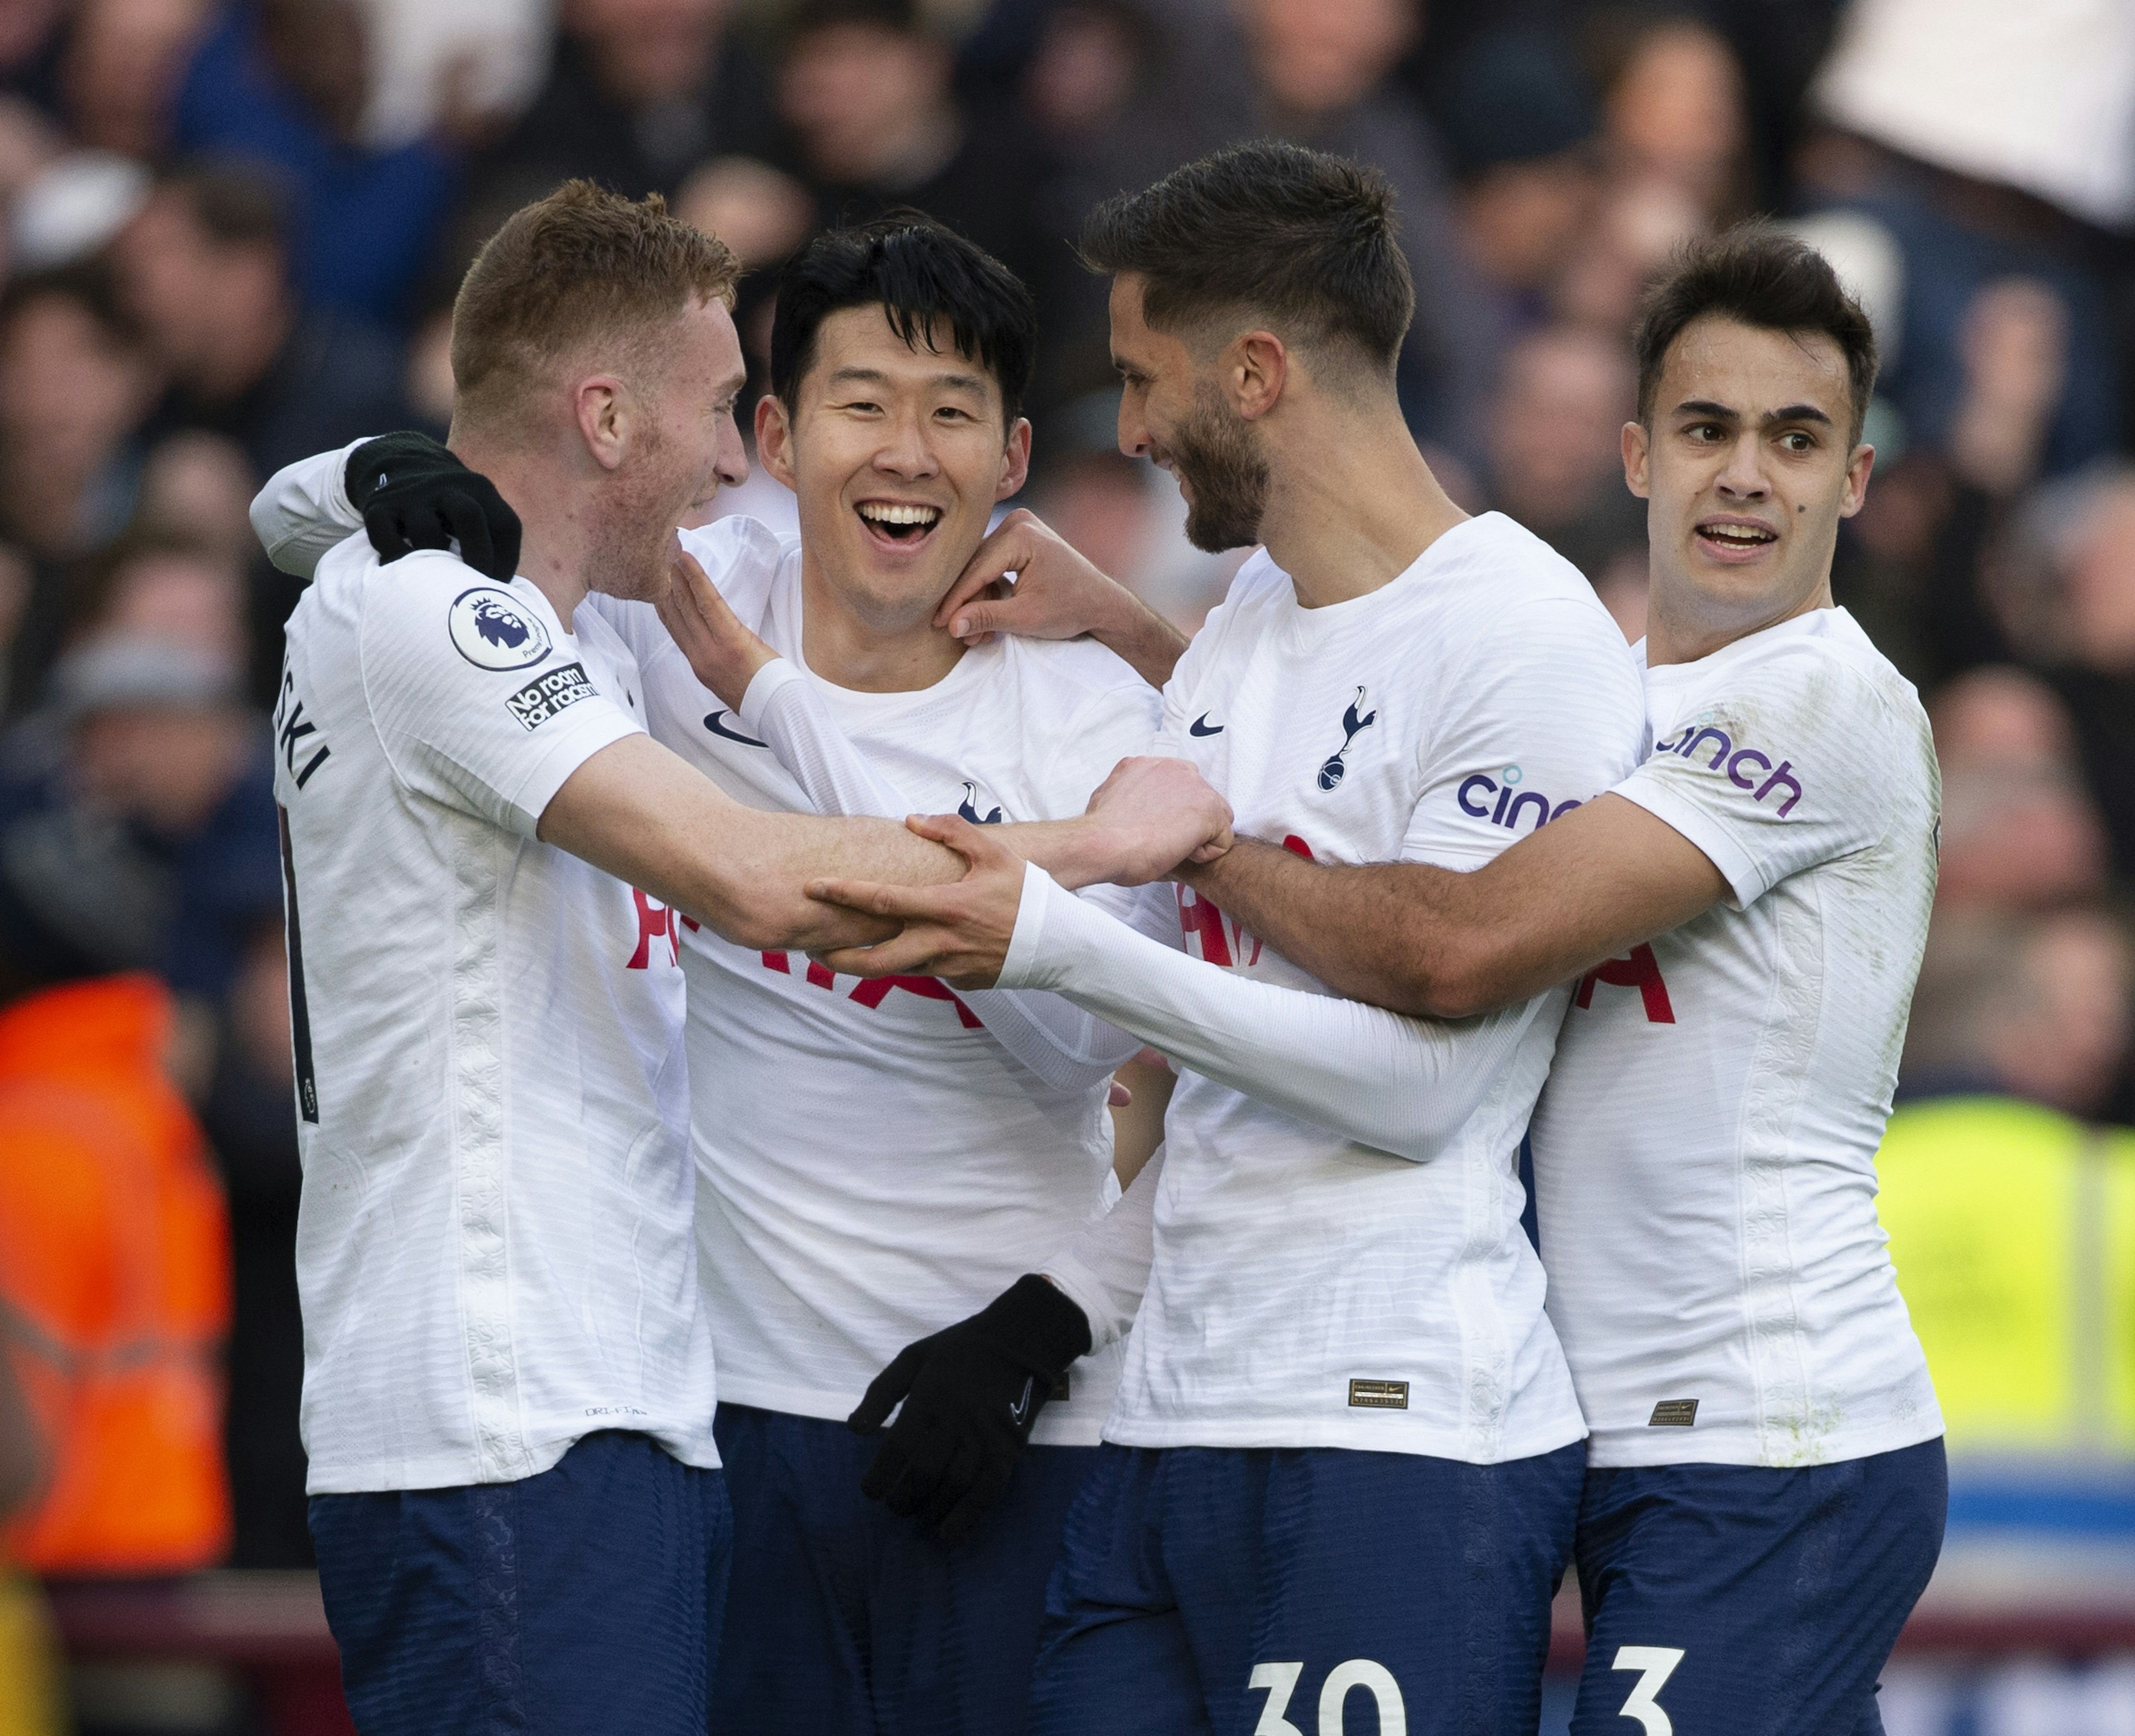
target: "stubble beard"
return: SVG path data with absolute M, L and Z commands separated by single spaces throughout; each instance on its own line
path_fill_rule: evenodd
M 1193 490 L 1184 529 L 1189 543 L 1203 552 L 1216 554 L 1258 544 L 1270 490 L 1270 468 L 1251 426 L 1232 412 L 1213 386 L 1204 382 L 1197 387 L 1193 412 L 1177 426 L 1169 444 L 1174 468 Z

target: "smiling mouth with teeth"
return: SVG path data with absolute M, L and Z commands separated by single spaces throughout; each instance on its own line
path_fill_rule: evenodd
M 1698 536 L 1729 547 L 1745 549 L 1771 543 L 1777 540 L 1775 533 L 1760 526 L 1735 524 L 1706 524 L 1697 526 Z
M 876 531 L 897 541 L 915 541 L 924 538 L 942 518 L 941 508 L 926 505 L 869 501 L 859 504 L 855 510 Z

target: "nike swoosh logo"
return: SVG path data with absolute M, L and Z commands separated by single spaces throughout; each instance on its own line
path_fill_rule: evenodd
M 1195 737 L 1207 737 L 1222 733 L 1225 725 L 1207 725 L 1208 713 L 1204 713 L 1189 725 L 1189 735 Z
M 716 710 L 706 715 L 704 720 L 704 727 L 715 735 L 751 747 L 767 749 L 767 744 L 747 735 L 723 724 L 722 720 L 732 715 L 726 710 Z
M 1010 1407 L 1012 1418 L 1019 1427 L 1029 1414 L 1034 1389 L 1034 1377 L 1027 1376 L 1020 1399 Z

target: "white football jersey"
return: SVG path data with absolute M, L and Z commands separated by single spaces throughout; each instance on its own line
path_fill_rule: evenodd
M 700 1265 L 726 1401 L 841 1419 L 903 1346 L 969 1316 L 1068 1240 L 1107 1202 L 1113 1136 L 1103 1083 L 1076 1092 L 1049 1088 L 1009 1055 L 964 1001 L 932 977 L 869 981 L 835 975 L 800 953 L 750 952 L 683 923 L 668 941 L 688 974 L 693 1143 L 699 1170 Z M 980 822 L 1072 817 L 1120 759 L 1150 750 L 1159 724 L 1159 698 L 1124 662 L 1092 642 L 1051 643 L 1005 638 L 967 652 L 941 681 L 918 692 L 856 693 L 805 673 L 854 750 L 917 812 L 959 812 Z M 696 678 L 649 606 L 597 599 L 641 659 L 649 730 L 741 800 L 762 808 L 810 811 L 808 798 L 774 756 Z M 799 545 L 732 518 L 682 536 L 743 622 L 804 672 Z M 1122 1350 L 1113 1344 L 1073 1366 L 1068 1399 L 1043 1410 L 1033 1438 L 1040 1443 L 1094 1444 L 1116 1390 Z
M 1135 1446 L 1335 1447 L 1413 1452 L 1482 1463 L 1527 1457 L 1575 1443 L 1585 1431 L 1544 1303 L 1542 1271 L 1522 1229 L 1517 1151 L 1550 1059 L 1566 989 L 1543 997 L 1474 1111 L 1439 1156 L 1421 1163 L 1360 1145 L 1189 1071 L 1183 1074 L 1166 1116 L 1167 1158 L 1155 1203 L 1154 1259 L 1108 1440 Z M 1487 514 L 1449 530 L 1393 583 L 1358 599 L 1308 610 L 1264 551 L 1250 560 L 1187 652 L 1166 691 L 1164 750 L 1192 759 L 1235 807 L 1238 830 L 1327 861 L 1356 864 L 1406 858 L 1466 870 L 1620 778 L 1634 764 L 1641 725 L 1637 668 L 1618 630 L 1577 571 L 1503 515 Z M 1179 890 L 1188 951 L 1289 988 L 1326 991 L 1211 904 Z
M 686 1464 L 715 1467 L 712 1343 L 697 1292 L 683 1043 L 684 977 L 671 953 L 643 946 L 644 895 L 534 836 L 541 812 L 567 778 L 598 749 L 637 730 L 635 660 L 608 626 L 584 611 L 574 638 L 529 580 L 496 584 L 447 554 L 417 553 L 383 569 L 360 534 L 328 553 L 292 617 L 276 728 L 303 1177 L 297 1257 L 307 1350 L 302 1424 L 313 1493 L 419 1488 L 517 1481 L 551 1467 L 580 1436 L 608 1428 L 646 1433 Z
M 1650 755 L 1615 791 L 1664 821 L 1709 856 L 1731 889 L 1721 905 L 1587 975 L 1578 987 L 1533 1129 L 1533 1157 L 1551 1307 L 1591 1430 L 1591 1462 L 1615 1467 L 1693 1462 L 1788 1467 L 1899 1449 L 1942 1433 L 1941 1415 L 1876 1218 L 1876 1166 L 1933 901 L 1940 784 L 1929 726 L 1914 691 L 1843 609 L 1828 608 L 1745 637 L 1702 660 L 1647 672 Z

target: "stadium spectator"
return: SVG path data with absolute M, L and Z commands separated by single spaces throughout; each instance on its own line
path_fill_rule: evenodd
M 1943 687 L 1930 710 L 1944 778 L 1937 908 L 1944 912 L 2038 910 L 2096 896 L 2105 889 L 2107 841 L 2097 807 L 2084 788 L 2069 716 L 2050 688 L 2031 676 L 2006 667 L 1977 670 Z
M 228 1253 L 222 1206 L 196 1123 L 160 1062 L 172 1016 L 169 994 L 146 975 L 97 976 L 69 933 L 41 929 L 12 886 L 0 890 L 4 1008 L 0 1010 L 0 1298 L 7 1310 L 8 1348 L 51 1455 L 50 1482 L 3 1533 L 12 1559 L 46 1576 L 151 1576 L 190 1571 L 216 1561 L 228 1544 L 228 1491 L 220 1449 L 219 1345 L 228 1319 Z
M 1437 109 L 1460 185 L 1460 227 L 1468 256 L 1497 297 L 1500 321 L 1513 332 L 1542 322 L 1547 317 L 1547 295 L 1567 252 L 1590 221 L 1599 186 L 1591 99 L 1571 56 L 1553 36 L 1538 32 L 1506 30 L 1478 40 L 1449 69 L 1439 85 Z
M 975 241 L 1039 292 L 1072 265 L 1063 238 L 1046 235 L 1034 219 L 1030 195 L 1045 172 L 1034 134 L 1007 112 L 968 109 L 952 89 L 952 49 L 925 24 L 915 0 L 807 0 L 792 22 L 777 85 L 780 113 L 796 138 L 801 167 L 816 195 L 821 223 L 864 222 L 900 206 L 922 210 Z
M 176 102 L 172 146 L 181 155 L 244 163 L 270 176 L 290 198 L 289 266 L 305 303 L 381 323 L 400 321 L 458 191 L 457 154 L 426 138 L 383 152 L 363 146 L 359 129 L 369 100 L 367 22 L 357 0 L 260 0 L 230 9 L 201 42 L 185 74 Z
M 569 0 L 545 80 L 511 132 L 478 159 L 469 212 L 477 245 L 510 211 L 574 176 L 589 178 L 635 198 L 656 191 L 673 197 L 699 164 L 719 156 L 772 157 L 776 128 L 767 81 L 751 50 L 729 30 L 727 0 Z
M 1619 432 L 1635 410 L 1635 372 L 1626 347 L 1594 332 L 1559 326 L 1537 330 L 1508 352 L 1484 429 L 1491 502 L 1544 540 L 1620 602 L 1635 603 L 1644 590 L 1646 541 L 1644 507 L 1624 487 Z
M 1416 289 L 1416 316 L 1402 348 L 1401 378 L 1403 412 L 1419 436 L 1474 466 L 1478 455 L 1474 443 L 1494 360 L 1495 327 L 1487 300 L 1462 251 L 1443 151 L 1420 108 L 1388 86 L 1388 77 L 1414 39 L 1418 23 L 1416 0 L 1248 0 L 1240 11 L 1258 91 L 1259 129 L 1324 152 L 1368 162 L 1386 172 L 1398 199 L 1400 241 Z
M 2099 1125 L 2129 1048 L 2131 967 L 2127 936 L 2095 908 L 2079 907 L 2041 917 L 1938 918 L 1915 1001 L 1899 1103 L 1879 1155 L 1880 1211 L 1911 1316 L 1931 1360 L 1953 1452 L 1993 1455 L 1969 1468 L 1975 1498 L 1985 1496 L 2006 1525 L 2037 1511 L 2041 1472 L 2048 1491 L 2065 1491 L 2073 1466 L 2135 1452 L 2135 1414 L 2124 1381 L 2126 1296 L 2135 1264 L 2135 1138 Z M 1981 1729 L 2073 1729 L 2050 1720 Z
M 69 22 L 56 70 L 60 110 L 74 139 L 81 145 L 148 162 L 161 154 L 169 141 L 173 109 L 181 79 L 211 13 L 207 0 L 78 0 Z
M 195 168 L 172 172 L 115 242 L 115 255 L 127 302 L 167 369 L 172 385 L 148 424 L 150 438 L 190 428 L 226 435 L 242 447 L 261 478 L 296 457 L 399 424 L 399 352 L 385 333 L 326 309 L 303 308 L 289 281 L 284 226 L 272 188 L 256 177 L 234 170 Z
M 2120 433 L 2113 367 L 2113 312 L 2097 268 L 2114 255 L 2104 230 L 2135 221 L 2135 158 L 2123 144 L 2135 124 L 2135 16 L 2114 0 L 2074 0 L 2047 15 L 1987 0 L 1863 0 L 1852 8 L 1810 99 L 1830 125 L 1806 145 L 1799 170 L 1808 201 L 1855 211 L 1884 226 L 1905 261 L 1905 352 L 1886 383 L 1920 441 L 1946 444 L 1963 385 L 1966 313 L 1974 291 L 2001 278 L 2041 279 L 2065 303 L 2070 369 L 2051 418 L 2044 462 L 2048 474 L 2065 473 L 2109 452 Z
M 133 430 L 154 393 L 155 373 L 138 332 L 121 311 L 107 278 L 90 267 L 17 279 L 0 299 L 0 366 L 9 387 L 0 397 L 0 533 L 27 560 L 27 584 L 16 587 L 15 619 L 7 637 L 7 712 L 17 713 L 35 702 L 70 619 L 75 558 L 102 546 L 119 532 L 133 510 L 140 458 Z
M 17 279 L 0 302 L 0 366 L 9 387 L 0 400 L 0 520 L 12 539 L 49 558 L 64 557 L 97 546 L 117 533 L 130 514 L 138 458 L 128 439 L 151 400 L 156 376 L 137 328 L 120 308 L 108 276 L 91 267 Z

